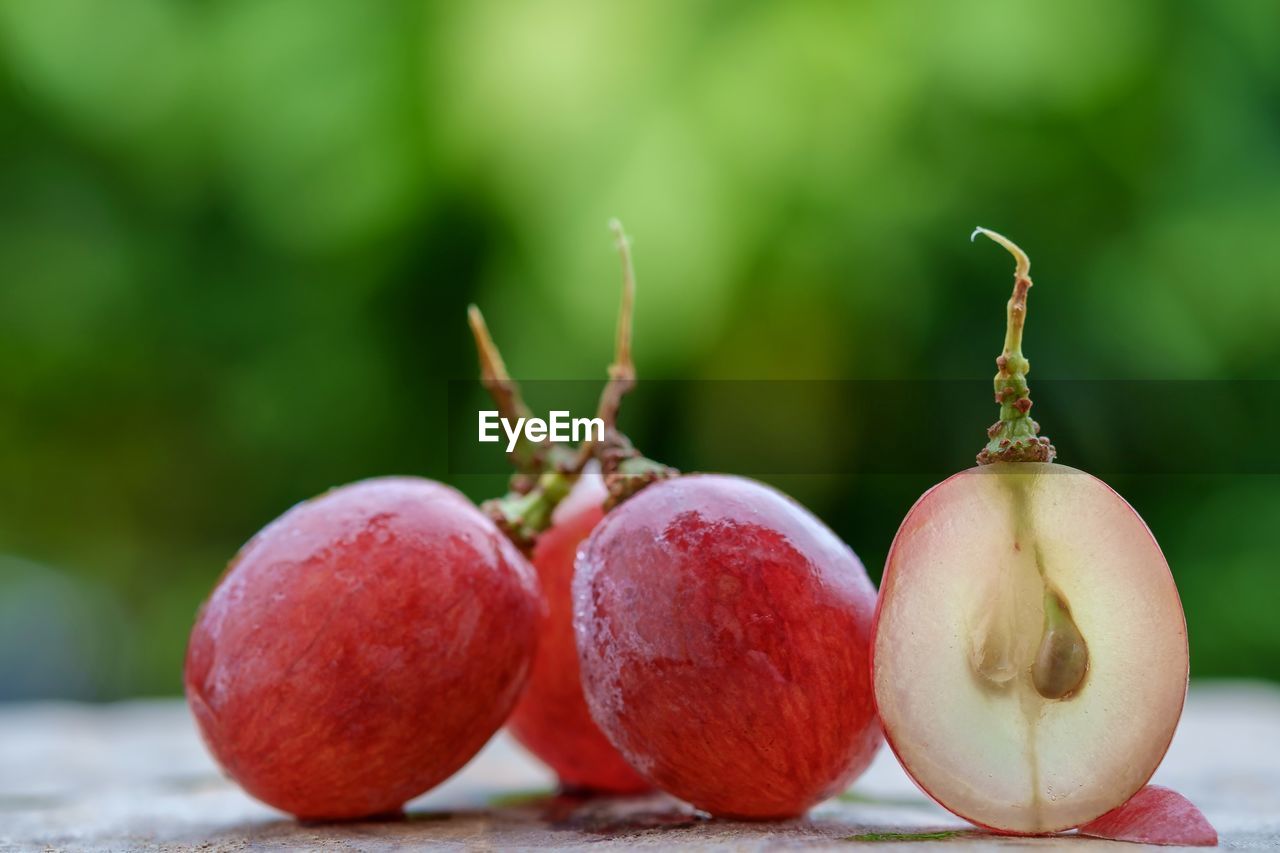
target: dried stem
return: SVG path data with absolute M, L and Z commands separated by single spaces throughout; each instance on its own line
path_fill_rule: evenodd
M 645 458 L 617 428 L 617 420 L 622 398 L 635 387 L 636 375 L 632 352 L 633 317 L 636 285 L 629 240 L 619 221 L 613 218 L 609 225 L 615 236 L 623 272 L 623 291 L 619 310 L 614 359 L 608 370 L 609 379 L 601 395 L 597 415 L 605 424 L 604 441 L 584 443 L 578 456 L 579 470 L 593 454 L 599 461 L 609 496 L 605 509 L 610 509 L 652 483 L 678 475 L 677 470 Z
M 971 243 L 980 233 L 1006 249 L 1015 258 L 1015 282 L 1013 294 L 1007 306 L 1007 324 L 1003 355 L 1017 354 L 1021 358 L 1021 343 L 1026 314 L 1026 301 L 1027 293 L 1032 284 L 1029 274 L 1030 261 L 1025 252 L 1009 239 L 998 233 L 978 226 L 971 235 Z
M 615 425 L 622 398 L 634 387 L 636 375 L 632 354 L 633 321 L 636 284 L 629 239 L 618 219 L 611 219 L 609 226 L 614 235 L 622 266 L 623 287 L 616 331 L 614 360 L 608 369 L 609 379 L 602 395 L 597 413 L 609 427 Z
M 502 497 L 484 502 L 482 508 L 512 542 L 529 554 L 539 533 L 549 527 L 554 509 L 570 491 L 580 469 L 576 455 L 564 447 L 546 442 L 532 443 L 522 435 L 509 457 L 517 472 L 511 479 L 509 491 Z M 489 332 L 478 306 L 469 305 L 468 318 L 480 362 L 482 384 L 497 405 L 501 417 L 512 420 L 530 417 L 531 412 L 522 397 L 518 385 L 509 375 L 501 355 Z
M 610 442 L 616 435 L 616 423 L 622 400 L 635 385 L 636 374 L 632 353 L 635 293 L 636 287 L 634 269 L 630 248 L 630 242 L 619 220 L 615 218 L 610 220 L 609 226 L 615 237 L 615 243 L 622 265 L 623 285 L 616 330 L 614 358 L 608 369 L 608 380 L 598 402 L 597 415 L 605 424 L 605 443 Z M 575 468 L 579 472 L 596 451 L 597 442 L 587 441 L 580 448 Z
M 531 412 L 523 400 L 517 385 L 508 373 L 502 357 L 490 334 L 481 311 L 474 303 L 468 306 L 468 320 L 474 339 L 481 368 L 481 382 L 498 407 L 500 416 L 512 420 L 530 416 Z

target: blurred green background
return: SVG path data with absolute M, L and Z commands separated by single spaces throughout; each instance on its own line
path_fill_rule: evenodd
M 1241 0 L 924 3 L 531 2 L 431 4 L 329 0 L 3 0 L 0 20 L 0 699 L 175 694 L 192 613 L 241 541 L 293 503 L 340 482 L 391 471 L 446 477 L 444 382 L 475 375 L 463 306 L 479 301 L 517 377 L 598 378 L 609 356 L 618 275 L 605 221 L 619 215 L 633 236 L 641 283 L 636 351 L 642 376 L 658 378 L 988 378 L 999 347 L 1011 268 L 1002 252 L 965 240 L 977 223 L 1007 232 L 1031 251 L 1037 280 L 1026 346 L 1037 378 L 1280 379 L 1280 7 Z M 1196 676 L 1280 676 L 1279 484 L 1274 476 L 1196 475 L 1113 479 L 1160 537 L 1186 602 Z M 931 477 L 774 477 L 833 525 L 877 576 L 895 526 Z M 624 424 L 696 459 L 722 426 L 694 400 L 628 409 Z M 1223 441 L 1250 441 L 1274 455 L 1274 423 L 1223 424 Z M 821 452 L 845 440 L 837 426 L 814 417 L 810 435 L 775 436 Z M 942 424 L 915 412 L 923 432 L 969 431 L 976 452 L 986 423 Z M 477 499 L 501 489 L 501 476 L 452 478 Z

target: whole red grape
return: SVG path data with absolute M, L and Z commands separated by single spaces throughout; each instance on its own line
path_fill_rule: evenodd
M 458 492 L 439 483 L 413 478 L 381 478 L 345 486 L 298 505 L 265 528 L 244 546 L 199 612 L 186 656 L 186 694 L 206 744 L 227 773 L 258 799 L 305 819 L 347 819 L 399 811 L 404 803 L 450 776 L 475 754 L 507 717 L 524 683 L 534 654 L 541 604 L 531 566 L 487 518 Z
M 521 743 L 554 770 L 564 786 L 618 793 L 632 793 L 646 790 L 651 786 L 628 765 L 592 720 L 583 695 L 573 623 L 572 582 L 575 558 L 580 545 L 603 517 L 602 505 L 607 494 L 598 474 L 582 476 L 567 499 L 555 509 L 552 526 L 538 537 L 532 559 L 549 606 L 542 619 L 538 649 L 528 683 L 507 726 Z
M 715 815 L 752 819 L 790 818 L 845 788 L 870 762 L 882 738 L 873 705 L 868 658 L 875 591 L 855 554 L 804 507 L 770 487 L 734 476 L 695 475 L 673 478 L 649 486 L 607 514 L 578 555 L 575 582 L 575 616 L 584 689 L 594 719 L 632 765 L 657 786 Z

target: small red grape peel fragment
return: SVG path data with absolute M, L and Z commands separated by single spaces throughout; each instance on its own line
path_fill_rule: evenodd
M 872 652 L 875 698 L 888 742 L 913 780 L 940 804 L 976 825 L 1009 833 L 1046 834 L 1078 827 L 1121 806 L 1143 788 L 1166 752 L 1183 707 L 1188 675 L 1186 626 L 1176 588 L 1158 544 L 1138 514 L 1105 483 L 1081 471 L 1054 463 L 1055 449 L 1030 416 L 1029 364 L 1021 349 L 1030 280 L 1027 255 L 1000 234 L 976 230 L 1008 249 L 1016 261 L 1014 292 L 1007 306 L 1007 332 L 994 383 L 1001 419 L 990 428 L 976 468 L 963 471 L 926 492 L 905 517 L 889 552 L 877 608 Z
M 1107 839 L 1164 845 L 1193 846 L 1217 846 L 1218 834 L 1200 811 L 1183 796 L 1170 789 L 1149 784 L 1122 806 L 1079 828 L 1079 834 Z
M 609 490 L 609 511 L 578 553 L 574 579 L 575 618 L 584 692 L 594 720 L 632 766 L 656 786 L 714 815 L 747 819 L 792 818 L 845 788 L 870 762 L 881 740 L 871 694 L 868 647 L 875 591 L 856 555 L 810 512 L 782 493 L 750 479 L 723 475 L 684 475 L 642 456 L 615 427 L 620 400 L 636 380 L 629 347 L 633 284 L 626 238 L 618 228 L 619 247 L 627 260 L 617 355 L 601 407 L 606 423 L 605 441 L 593 447 Z
M 573 565 L 578 547 L 602 518 L 606 493 L 598 472 L 581 473 L 590 455 L 550 441 L 532 445 L 522 436 L 510 458 L 516 470 L 509 494 L 482 506 L 514 543 L 530 554 L 547 606 L 539 623 L 538 648 L 528 682 L 506 726 L 524 746 L 556 772 L 563 789 L 623 794 L 647 791 L 651 786 L 628 765 L 592 720 L 582 692 L 574 630 L 571 590 Z M 481 365 L 483 383 L 494 400 L 501 416 L 513 421 L 530 414 L 477 307 L 470 306 L 469 319 Z

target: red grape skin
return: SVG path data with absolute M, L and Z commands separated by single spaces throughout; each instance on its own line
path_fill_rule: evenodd
M 1216 831 L 1201 811 L 1182 795 L 1163 786 L 1147 785 L 1123 805 L 1079 828 L 1079 834 L 1102 838 L 1159 845 L 1216 846 L 1219 840 Z
M 530 565 L 475 506 L 446 485 L 414 478 L 380 478 L 343 486 L 292 508 L 244 545 L 198 614 L 188 648 L 185 671 L 186 694 L 206 744 L 227 773 L 260 800 L 305 819 L 349 819 L 392 812 L 454 773 L 481 748 L 508 715 L 525 681 L 535 647 L 541 601 Z
M 555 771 L 564 787 L 615 793 L 633 793 L 648 790 L 651 786 L 627 764 L 591 719 L 582 690 L 574 631 L 571 589 L 575 556 L 580 545 L 603 516 L 602 504 L 607 494 L 598 475 L 582 477 L 568 498 L 557 509 L 551 527 L 539 537 L 532 558 L 549 608 L 541 623 L 538 650 L 528 684 L 507 726 L 521 743 Z
M 652 485 L 607 515 L 579 553 L 575 581 L 575 617 L 584 688 L 593 717 L 630 763 L 655 785 L 715 815 L 752 819 L 792 818 L 844 788 L 869 764 L 882 739 L 874 709 L 868 659 L 875 590 L 854 553 L 804 507 L 771 488 L 739 477 L 695 474 Z

